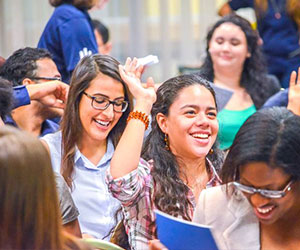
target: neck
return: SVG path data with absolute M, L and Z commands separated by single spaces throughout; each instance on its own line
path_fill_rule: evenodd
M 203 179 L 206 179 L 207 175 L 206 166 L 206 162 L 205 157 L 200 159 L 198 158 L 194 160 L 184 159 L 178 159 L 178 162 L 181 174 L 180 175 L 181 179 L 189 186 L 193 186 L 198 183 L 202 180 L 205 182 Z
M 223 69 L 218 69 L 214 67 L 214 83 L 221 86 L 226 87 L 224 88 L 236 89 L 240 88 L 240 81 L 241 77 L 242 69 L 238 70 L 228 69 L 229 70 L 222 68 Z
M 20 107 L 16 109 L 12 112 L 12 117 L 13 119 L 16 123 L 19 128 L 28 132 L 36 136 L 39 136 L 41 132 L 42 124 L 44 121 L 43 117 L 39 114 L 38 110 L 33 103 L 29 105 Z
M 93 140 L 88 137 L 85 137 L 84 140 L 82 138 L 78 144 L 78 147 L 81 153 L 86 157 L 95 165 L 97 165 L 106 152 L 107 146 L 107 140 L 97 141 Z

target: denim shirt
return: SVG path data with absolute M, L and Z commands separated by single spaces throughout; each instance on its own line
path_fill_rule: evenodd
M 107 185 L 105 181 L 106 171 L 109 167 L 112 156 L 114 152 L 114 147 L 111 140 L 108 140 L 107 147 L 107 151 L 100 161 L 96 166 L 92 163 L 81 153 L 76 146 L 76 150 L 74 162 L 75 162 L 71 195 L 80 214 L 78 217 L 82 233 L 101 239 L 109 234 L 111 228 L 115 226 L 116 222 L 114 218 L 116 210 L 120 208 L 120 202 L 109 193 Z M 53 134 L 49 134 L 42 138 L 48 144 L 53 168 L 55 172 L 60 172 L 61 160 L 61 131 Z M 107 237 L 108 240 L 111 237 Z

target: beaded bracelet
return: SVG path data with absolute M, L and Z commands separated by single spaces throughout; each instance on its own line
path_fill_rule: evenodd
M 149 120 L 148 115 L 145 114 L 145 113 L 137 111 L 133 111 L 129 113 L 129 115 L 127 119 L 127 123 L 132 119 L 137 119 L 143 122 L 145 126 L 145 130 L 147 130 L 149 124 Z

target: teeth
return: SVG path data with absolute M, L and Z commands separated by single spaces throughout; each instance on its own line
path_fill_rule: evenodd
M 108 126 L 110 122 L 104 122 L 99 120 L 95 120 L 97 123 L 103 126 Z
M 207 134 L 194 134 L 193 137 L 202 139 L 206 139 L 210 136 Z
M 261 208 L 257 208 L 258 212 L 264 214 L 265 214 L 271 211 L 274 207 L 273 205 L 272 207 L 268 208 L 263 208 L 265 209 Z

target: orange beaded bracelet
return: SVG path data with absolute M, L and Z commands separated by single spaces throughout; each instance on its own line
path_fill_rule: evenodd
M 132 119 L 137 119 L 143 122 L 145 126 L 145 130 L 147 130 L 149 124 L 149 120 L 148 115 L 145 114 L 145 113 L 137 111 L 133 111 L 129 113 L 129 115 L 127 119 L 127 123 Z

